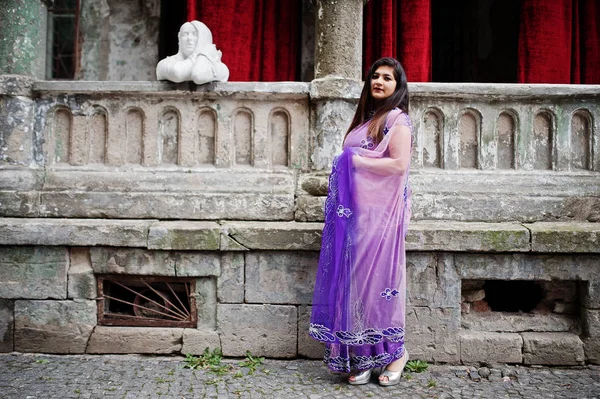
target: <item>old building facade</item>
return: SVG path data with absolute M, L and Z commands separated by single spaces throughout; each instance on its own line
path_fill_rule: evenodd
M 59 353 L 200 353 L 207 347 L 221 349 L 226 356 L 243 356 L 247 350 L 257 355 L 282 358 L 322 356 L 323 348 L 307 336 L 308 319 L 318 257 L 328 173 L 361 91 L 363 0 L 314 1 L 315 75 L 311 82 L 230 82 L 200 86 L 121 78 L 109 72 L 84 80 L 45 80 L 46 1 L 10 0 L 0 14 L 5 31 L 0 49 L 0 299 L 0 351 Z M 411 114 L 415 128 L 415 146 L 412 159 L 413 219 L 407 238 L 408 301 L 407 340 L 412 357 L 434 362 L 467 363 L 486 361 L 532 364 L 574 365 L 600 362 L 600 86 L 455 83 L 411 83 Z M 87 1 L 81 8 L 111 15 L 110 1 Z M 146 1 L 148 16 L 139 23 L 150 27 L 159 8 Z M 110 41 L 121 33 L 108 31 Z M 97 50 L 81 48 L 82 56 Z M 113 45 L 98 39 L 98 47 Z M 82 63 L 88 70 L 98 64 Z

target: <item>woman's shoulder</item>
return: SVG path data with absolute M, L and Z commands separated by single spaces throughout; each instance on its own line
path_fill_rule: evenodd
M 409 115 L 398 107 L 396 107 L 389 112 L 386 120 L 387 126 L 391 127 L 395 125 L 404 125 L 412 128 L 412 124 Z

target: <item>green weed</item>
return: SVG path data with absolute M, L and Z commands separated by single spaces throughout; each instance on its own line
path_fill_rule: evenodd
M 49 363 L 49 360 L 45 359 L 36 359 L 35 362 L 37 364 L 45 364 Z
M 426 361 L 418 360 L 410 360 L 412 361 L 408 361 L 406 365 L 406 369 L 410 371 L 410 372 L 419 373 L 423 372 L 427 370 L 429 365 Z
M 241 371 L 237 371 L 234 375 L 233 373 L 233 377 L 236 378 L 241 378 L 243 377 L 243 373 Z
M 435 380 L 431 379 L 430 379 L 427 384 L 428 389 L 429 388 L 432 388 L 437 386 L 437 382 Z
M 221 364 L 222 358 L 222 352 L 217 348 L 211 352 L 209 348 L 205 348 L 204 352 L 199 356 L 195 356 L 190 354 L 186 354 L 186 358 L 184 360 L 185 363 L 184 368 L 193 369 L 191 370 L 200 369 L 205 369 L 209 371 L 217 374 L 222 375 L 226 373 L 230 370 L 229 366 Z
M 246 358 L 242 361 L 238 363 L 239 366 L 248 368 L 249 370 L 249 374 L 253 374 L 260 365 L 262 365 L 263 361 L 264 361 L 264 357 L 255 357 L 251 355 L 250 351 L 246 351 Z

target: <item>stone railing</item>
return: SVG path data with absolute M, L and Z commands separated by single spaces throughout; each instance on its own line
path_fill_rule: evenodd
M 225 83 L 201 87 L 145 82 L 30 82 L 5 75 L 0 93 L 5 107 L 0 149 L 0 215 L 23 217 L 101 217 L 120 218 L 278 220 L 321 221 L 327 170 L 342 138 L 325 134 L 330 124 L 348 124 L 347 120 L 310 117 L 322 107 L 344 108 L 344 112 L 356 102 L 360 87 L 346 82 L 346 96 L 333 105 L 320 103 L 325 91 L 305 83 Z M 488 221 L 576 219 L 594 221 L 600 219 L 599 202 L 600 141 L 597 86 L 450 84 L 411 84 L 411 114 L 415 128 L 413 163 L 414 218 Z
M 461 169 L 500 170 L 600 171 L 598 96 L 599 88 L 595 86 L 557 85 L 471 84 L 416 84 L 411 87 L 411 112 L 415 126 L 417 143 L 412 167 L 438 168 L 453 170 Z

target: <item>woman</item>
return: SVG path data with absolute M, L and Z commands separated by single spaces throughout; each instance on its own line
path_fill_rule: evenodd
M 400 63 L 392 58 L 382 58 L 373 64 L 365 81 L 356 113 L 344 139 L 343 152 L 334 160 L 325 207 L 325 223 L 309 332 L 313 338 L 326 343 L 325 362 L 331 370 L 352 373 L 347 381 L 353 385 L 369 383 L 373 368 L 386 367 L 378 379 L 381 386 L 397 385 L 409 356 L 404 347 L 405 295 L 406 288 L 404 240 L 410 216 L 410 190 L 408 175 L 412 144 L 412 127 L 408 113 L 409 99 L 406 76 Z

